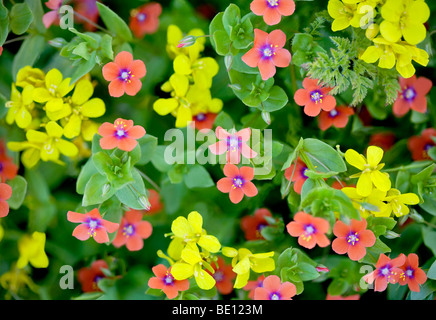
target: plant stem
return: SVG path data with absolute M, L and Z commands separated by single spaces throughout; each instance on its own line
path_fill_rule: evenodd
M 146 181 L 152 185 L 154 189 L 160 193 L 161 191 L 160 187 L 150 178 L 144 173 L 141 171 L 137 169 L 140 174 Z
M 75 15 L 79 18 L 93 26 L 102 31 L 106 33 L 107 33 L 113 37 L 116 36 L 113 33 L 97 24 L 91 20 L 84 16 L 80 14 L 75 11 L 74 10 L 74 15 Z
M 385 172 L 394 172 L 398 171 L 411 169 L 420 168 L 422 167 L 431 164 L 428 162 L 425 162 L 421 163 L 417 163 L 404 166 L 400 166 L 400 167 L 383 170 Z

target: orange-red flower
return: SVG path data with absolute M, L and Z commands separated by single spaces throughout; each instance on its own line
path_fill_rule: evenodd
M 119 224 L 115 223 L 102 219 L 98 209 L 96 208 L 85 214 L 69 211 L 67 214 L 67 220 L 74 223 L 81 223 L 73 230 L 73 236 L 82 241 L 89 239 L 92 236 L 98 244 L 110 241 L 107 232 L 112 233 L 118 230 Z
M 162 12 L 162 7 L 159 3 L 155 2 L 150 2 L 131 11 L 130 22 L 129 26 L 133 33 L 135 37 L 140 38 L 144 37 L 145 34 L 152 34 L 156 32 L 158 28 L 159 24 L 159 17 Z
M 239 168 L 235 165 L 229 163 L 224 166 L 223 172 L 226 177 L 221 179 L 217 182 L 217 189 L 224 193 L 229 193 L 229 197 L 231 202 L 235 204 L 239 203 L 245 195 L 248 197 L 253 197 L 257 195 L 258 191 L 255 185 L 251 181 L 254 176 L 254 169 L 246 166 Z
M 257 153 L 250 148 L 247 144 L 250 138 L 251 134 L 251 128 L 246 128 L 241 130 L 235 133 L 230 133 L 219 126 L 215 129 L 216 136 L 219 140 L 218 142 L 209 146 L 209 149 L 213 154 L 218 155 L 224 154 L 226 151 L 227 162 L 234 164 L 239 164 L 241 160 L 241 155 L 248 159 L 256 157 Z
M 304 212 L 297 212 L 294 216 L 294 221 L 289 222 L 286 227 L 289 234 L 294 237 L 298 237 L 298 243 L 302 246 L 308 249 L 311 249 L 318 245 L 321 247 L 325 247 L 329 245 L 330 241 L 326 235 L 330 227 L 328 221 L 322 218 L 316 217 Z
M 286 35 L 282 30 L 277 29 L 268 34 L 268 33 L 259 29 L 254 30 L 255 35 L 253 48 L 243 55 L 241 59 L 249 66 L 254 68 L 258 67 L 263 80 L 266 80 L 274 76 L 276 72 L 276 67 L 287 67 L 291 61 L 291 54 L 288 50 L 283 48 L 286 43 Z
M 254 300 L 255 289 L 263 286 L 263 282 L 266 276 L 262 275 L 255 280 L 248 281 L 246 285 L 242 288 L 244 289 L 242 290 L 249 291 L 248 297 L 253 300 Z
M 294 99 L 297 105 L 304 106 L 304 113 L 309 116 L 314 117 L 318 115 L 323 110 L 329 112 L 334 109 L 336 105 L 336 101 L 334 97 L 328 94 L 331 90 L 331 88 L 318 85 L 318 79 L 311 79 L 307 77 L 303 81 L 303 89 L 299 89 L 295 92 Z
M 214 264 L 216 263 L 211 264 L 215 272 L 212 276 L 216 282 L 216 287 L 219 293 L 226 295 L 230 294 L 233 290 L 233 281 L 236 277 L 236 273 L 234 273 L 232 269 L 233 269 L 231 265 L 227 265 L 222 257 L 218 257 L 217 263 L 218 267 Z
M 7 182 L 5 181 L 13 179 L 17 175 L 18 169 L 17 165 L 13 164 L 13 159 L 10 157 L 5 153 L 1 154 L 0 152 L 0 181 Z
M 324 131 L 333 126 L 337 128 L 343 128 L 347 125 L 350 116 L 354 114 L 353 108 L 345 106 L 339 106 L 329 111 L 321 111 L 318 120 L 318 125 L 320 129 Z
M 141 138 L 145 135 L 146 131 L 142 126 L 138 125 L 134 126 L 133 120 L 125 120 L 119 117 L 114 123 L 114 124 L 107 122 L 104 123 L 99 127 L 98 132 L 102 137 L 100 140 L 100 145 L 102 149 L 109 150 L 113 149 L 117 147 L 121 150 L 130 152 L 135 148 L 137 144 L 136 140 Z
M 428 128 L 423 130 L 420 136 L 413 136 L 408 139 L 408 148 L 412 154 L 413 161 L 425 160 L 430 159 L 428 152 L 429 149 L 436 146 L 436 144 L 433 138 L 436 138 L 436 130 L 433 128 Z
M 143 215 L 139 212 L 130 211 L 125 213 L 124 217 L 122 219 L 116 236 L 112 243 L 116 247 L 120 247 L 125 245 L 129 251 L 137 251 L 143 249 L 143 239 L 147 239 L 152 233 L 152 225 L 147 221 L 142 220 Z
M 9 205 L 6 200 L 8 200 L 12 195 L 12 188 L 8 185 L 4 183 L 0 183 L 0 218 L 2 218 L 8 215 L 9 211 Z
M 74 11 L 79 14 L 75 16 L 75 22 L 83 23 L 84 28 L 88 31 L 95 31 L 99 16 L 99 13 L 97 5 L 97 0 L 74 0 Z M 85 18 L 87 19 L 83 19 L 82 16 Z
M 426 282 L 427 278 L 426 274 L 419 266 L 419 260 L 418 256 L 414 253 L 410 253 L 406 258 L 404 264 L 399 268 L 403 271 L 401 272 L 398 280 L 400 285 L 407 285 L 411 291 L 420 292 L 420 285 L 422 285 Z
M 197 113 L 199 114 L 193 116 L 193 119 L 192 126 L 198 130 L 208 129 L 212 129 L 214 123 L 217 116 L 217 115 L 218 114 L 209 112 L 207 113 Z
M 42 19 L 44 26 L 48 29 L 52 24 L 57 25 L 59 25 L 59 10 L 63 3 L 63 0 L 50 0 L 44 3 L 51 11 L 48 12 L 43 15 Z
M 401 275 L 402 271 L 399 267 L 403 265 L 406 261 L 406 257 L 404 254 L 400 254 L 397 258 L 391 260 L 391 259 L 384 254 L 380 254 L 378 261 L 376 264 L 376 270 L 364 276 L 363 278 L 366 282 L 370 284 L 374 283 L 374 290 L 379 292 L 384 291 L 387 287 L 387 283 L 397 283 Z
M 263 286 L 255 289 L 254 300 L 292 300 L 292 297 L 296 295 L 296 287 L 293 283 L 287 282 L 282 283 L 279 277 L 275 275 L 269 275 L 263 282 Z
M 121 51 L 115 58 L 114 62 L 107 63 L 102 69 L 103 76 L 105 80 L 110 81 L 109 87 L 109 94 L 113 97 L 120 97 L 125 93 L 128 95 L 133 96 L 138 93 L 142 86 L 140 79 L 146 75 L 146 68 L 144 62 L 140 60 L 133 60 L 133 57 L 131 53 L 126 51 Z
M 241 222 L 241 227 L 244 232 L 246 240 L 253 240 L 264 239 L 261 233 L 261 231 L 264 227 L 268 226 L 268 222 L 266 221 L 265 216 L 272 217 L 271 212 L 266 208 L 261 208 L 255 211 L 254 215 L 249 215 L 242 217 Z
M 407 79 L 400 77 L 399 81 L 401 89 L 396 100 L 393 105 L 393 112 L 395 116 L 400 117 L 404 116 L 410 109 L 414 110 L 421 113 L 425 113 L 427 110 L 427 103 L 426 96 L 432 88 L 432 81 L 422 76 L 418 78 L 414 75 Z
M 179 291 L 185 291 L 189 289 L 189 279 L 179 280 L 175 280 L 171 273 L 171 266 L 168 270 L 162 263 L 158 265 L 153 267 L 152 270 L 155 276 L 149 279 L 148 284 L 149 287 L 155 289 L 159 289 L 163 291 L 169 299 L 173 299 L 177 296 Z
M 148 215 L 153 215 L 163 210 L 163 204 L 160 197 L 159 193 L 156 190 L 152 189 L 148 189 L 149 195 L 148 199 L 150 203 L 150 210 L 144 212 Z
M 375 243 L 376 239 L 374 233 L 370 230 L 366 230 L 367 222 L 365 219 L 359 220 L 352 219 L 350 225 L 347 225 L 338 219 L 333 228 L 333 233 L 337 238 L 332 241 L 332 249 L 338 254 L 343 254 L 348 253 L 348 255 L 351 260 L 358 261 L 366 255 L 366 247 L 372 247 Z
M 370 136 L 370 140 L 367 145 L 372 145 L 377 146 L 381 148 L 385 151 L 389 150 L 394 144 L 395 142 L 395 134 L 390 132 L 384 132 L 380 133 L 377 133 Z
M 295 10 L 295 4 L 293 0 L 255 0 L 250 3 L 250 8 L 253 13 L 259 16 L 263 16 L 265 23 L 269 25 L 273 25 L 278 24 L 281 20 L 281 16 L 289 16 L 293 14 Z
M 285 170 L 285 179 L 290 180 L 295 183 L 294 184 L 293 188 L 296 193 L 301 194 L 301 190 L 303 185 L 307 179 L 308 178 L 305 174 L 305 171 L 308 169 L 305 163 L 298 158 L 297 161 L 296 165 L 292 164 L 290 167 Z
M 102 270 L 103 269 L 109 269 L 108 264 L 103 260 L 97 260 L 93 262 L 89 268 L 82 268 L 78 270 L 78 280 L 82 287 L 82 292 L 92 292 L 101 291 L 98 285 L 98 281 L 106 277 Z

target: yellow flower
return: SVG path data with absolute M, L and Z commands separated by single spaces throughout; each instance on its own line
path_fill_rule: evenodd
M 367 150 L 367 159 L 362 155 L 352 149 L 348 149 L 345 153 L 345 160 L 351 165 L 362 171 L 362 172 L 351 176 L 352 178 L 359 177 L 356 187 L 357 192 L 362 196 L 366 197 L 370 195 L 373 189 L 373 185 L 381 191 L 387 192 L 391 187 L 391 182 L 387 173 L 379 172 L 384 167 L 384 163 L 380 164 L 383 156 L 383 151 L 380 147 L 374 146 L 369 146 Z
M 64 129 L 53 121 L 49 121 L 45 127 L 46 133 L 34 130 L 27 131 L 26 136 L 28 141 L 22 142 L 8 142 L 8 148 L 13 151 L 20 151 L 25 150 L 21 158 L 23 163 L 26 167 L 30 168 L 37 164 L 40 159 L 44 161 L 52 161 L 63 165 L 63 162 L 59 160 L 60 154 L 62 154 L 68 157 L 75 157 L 78 153 L 78 149 L 72 142 L 62 139 Z
M 214 271 L 209 262 L 207 262 L 204 258 L 208 259 L 208 253 L 203 257 L 195 243 L 190 242 L 186 246 L 182 251 L 181 256 L 181 260 L 172 265 L 171 273 L 176 280 L 182 280 L 194 277 L 199 288 L 206 290 L 213 288 L 216 282 L 212 275 Z M 206 272 L 203 268 L 206 268 L 210 273 Z
M 200 29 L 196 28 L 189 31 L 185 36 L 190 35 L 197 37 L 196 41 L 192 46 L 186 47 L 178 48 L 179 42 L 184 37 L 183 33 L 180 28 L 175 25 L 169 25 L 167 31 L 167 44 L 166 49 L 169 56 L 172 60 L 180 54 L 184 54 L 188 56 L 192 62 L 198 59 L 199 55 L 204 49 L 206 38 L 201 36 L 204 36 L 204 32 Z
M 68 105 L 64 107 L 64 102 L 62 98 L 68 94 L 74 88 L 74 84 L 70 86 L 70 78 L 63 79 L 63 77 L 60 71 L 56 69 L 51 69 L 47 74 L 45 78 L 45 83 L 43 87 L 37 88 L 34 90 L 34 94 L 33 98 L 35 102 L 42 103 L 46 103 L 46 111 L 51 112 L 49 113 L 62 112 L 64 115 L 70 112 Z
M 175 58 L 173 62 L 173 66 L 175 73 L 183 75 L 192 75 L 193 82 L 200 87 L 209 89 L 212 85 L 212 80 L 214 76 L 218 73 L 219 68 L 218 64 L 214 58 L 208 57 L 201 58 L 194 61 L 191 61 L 187 55 L 181 54 Z
M 67 99 L 68 106 L 71 106 L 70 113 L 66 116 L 59 115 L 54 118 L 50 117 L 47 108 L 47 114 L 51 120 L 57 120 L 66 117 L 64 127 L 64 136 L 70 139 L 78 136 L 81 134 L 83 127 L 83 123 L 90 118 L 96 118 L 102 116 L 106 112 L 104 101 L 99 98 L 95 98 L 89 99 L 93 96 L 94 88 L 92 82 L 86 79 L 82 79 L 77 82 L 72 97 Z M 92 140 L 92 136 L 97 132 L 98 128 L 94 128 L 97 130 L 93 130 L 92 134 L 85 134 L 84 138 L 88 141 Z
M 32 115 L 31 113 L 34 108 L 33 95 L 34 87 L 30 85 L 25 86 L 22 93 L 19 92 L 14 84 L 12 84 L 11 101 L 6 102 L 6 107 L 9 109 L 6 118 L 6 122 L 11 126 L 14 122 L 22 129 L 27 129 L 31 125 L 32 121 Z
M 389 212 L 389 216 L 392 212 L 395 216 L 400 217 L 408 214 L 410 210 L 406 205 L 415 205 L 419 203 L 419 198 L 416 194 L 412 193 L 401 194 L 399 190 L 393 188 L 388 191 L 385 201 L 386 200 L 388 203 Z
M 232 264 L 233 270 L 237 275 L 234 286 L 234 288 L 240 289 L 246 285 L 249 279 L 250 275 L 250 269 L 257 273 L 260 273 L 272 271 L 275 269 L 275 263 L 273 257 L 275 252 L 271 251 L 272 252 L 254 254 L 249 250 L 245 248 L 240 248 L 239 250 L 229 247 L 223 247 L 222 251 L 223 255 L 232 258 Z
M 383 202 L 385 199 L 387 193 L 374 188 L 370 194 L 366 197 L 361 196 L 357 191 L 356 188 L 350 187 L 346 187 L 341 189 L 352 201 L 353 205 L 359 212 L 362 217 L 366 219 L 370 215 L 377 217 L 389 217 L 390 215 L 389 209 L 387 204 Z
M 334 20 L 332 24 L 332 31 L 339 31 L 345 29 L 350 26 L 356 27 L 360 27 L 360 21 L 364 14 L 358 13 L 357 9 L 357 5 L 354 3 L 344 3 L 339 0 L 330 0 L 328 3 L 328 13 Z
M 202 228 L 203 222 L 202 216 L 196 211 L 192 211 L 187 218 L 180 216 L 173 221 L 171 228 L 174 238 L 170 244 L 168 251 L 169 255 L 176 260 L 180 259 L 183 250 L 186 245 L 190 243 L 197 244 L 206 251 L 214 253 L 218 252 L 221 247 L 219 240 L 215 237 L 211 235 L 207 235 L 206 231 Z
M 27 274 L 28 271 L 25 269 L 19 269 L 14 264 L 11 268 L 11 270 L 5 273 L 0 276 L 0 285 L 6 290 L 15 294 L 18 294 L 20 289 L 26 286 L 31 290 L 36 293 L 38 292 L 38 287 Z
M 25 66 L 18 71 L 16 79 L 16 85 L 23 88 L 27 86 L 28 85 L 30 85 L 34 87 L 43 87 L 45 84 L 45 74 L 42 70 L 37 68 L 33 68 L 29 66 Z
M 31 235 L 24 235 L 18 242 L 18 247 L 20 256 L 17 262 L 17 267 L 21 269 L 28 265 L 29 262 L 33 267 L 38 268 L 47 268 L 49 263 L 48 258 L 44 250 L 45 247 L 46 237 L 45 233 L 35 232 Z
M 384 20 L 380 25 L 380 32 L 383 37 L 389 41 L 393 42 L 397 42 L 403 37 L 405 41 L 412 45 L 416 45 L 425 39 L 426 31 L 424 24 L 429 18 L 430 12 L 428 5 L 422 0 L 387 0 L 381 9 L 381 14 Z

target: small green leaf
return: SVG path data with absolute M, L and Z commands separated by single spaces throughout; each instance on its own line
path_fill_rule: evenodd
M 132 40 L 133 38 L 131 31 L 126 22 L 113 11 L 108 7 L 100 2 L 97 2 L 97 5 L 100 16 L 106 26 L 110 31 L 115 33 L 117 37 L 122 39 L 128 42 Z
M 269 97 L 263 103 L 263 107 L 262 111 L 272 112 L 275 111 L 282 109 L 288 102 L 288 98 L 285 92 L 281 87 L 277 86 L 273 86 L 269 92 Z
M 199 165 L 192 165 L 194 166 L 190 167 L 188 172 L 184 177 L 184 181 L 186 185 L 189 189 L 200 188 L 207 188 L 215 185 L 209 173 L 203 166 Z
M 329 145 L 317 139 L 308 138 L 304 140 L 304 146 L 303 146 L 305 153 L 309 158 L 316 170 L 322 172 L 331 172 L 329 171 L 343 172 L 347 170 L 346 164 L 343 159 L 335 149 Z
M 234 128 L 234 124 L 233 120 L 230 115 L 223 111 L 221 111 L 217 116 L 215 120 L 215 124 L 217 127 L 219 126 L 226 130 L 230 130 L 230 129 Z
M 10 207 L 11 208 L 16 210 L 17 209 L 21 206 L 26 196 L 27 192 L 27 181 L 21 176 L 17 176 L 13 179 L 7 181 L 7 183 L 12 189 L 12 195 L 7 201 Z
M 223 26 L 229 36 L 231 35 L 232 31 L 233 28 L 239 23 L 240 19 L 240 10 L 238 6 L 232 3 L 225 9 L 222 20 Z
M 113 196 L 116 190 L 111 186 L 108 191 L 105 187 L 109 182 L 106 176 L 99 174 L 101 173 L 95 173 L 90 179 L 86 185 L 84 192 L 84 195 L 82 200 L 82 204 L 84 207 L 98 204 L 102 203 Z
M 144 182 L 141 176 L 135 168 L 132 172 L 132 177 L 133 175 L 134 182 L 126 185 L 122 188 L 117 191 L 116 195 L 120 202 L 132 209 L 138 210 L 142 210 L 146 209 L 145 207 L 145 203 L 141 201 L 141 197 L 148 198 L 148 193 L 145 187 Z
M 21 46 L 14 58 L 12 66 L 12 74 L 14 77 L 14 81 L 16 81 L 16 76 L 19 70 L 25 66 L 33 66 L 39 57 L 45 46 L 46 42 L 43 36 L 36 34 L 37 35 L 32 35 L 25 39 L 21 45 Z
M 14 4 L 9 15 L 10 17 L 10 25 L 12 32 L 18 35 L 25 33 L 28 29 L 33 20 L 33 16 L 32 12 L 27 3 L 18 3 Z
M 138 160 L 137 164 L 140 165 L 144 165 L 151 161 L 152 158 L 156 150 L 158 143 L 158 138 L 151 135 L 147 134 L 146 135 L 138 140 L 138 143 L 140 147 L 141 152 L 141 156 L 140 160 Z

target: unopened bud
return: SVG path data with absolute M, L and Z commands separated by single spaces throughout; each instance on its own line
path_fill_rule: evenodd
M 241 89 L 241 86 L 238 84 L 229 84 L 228 86 L 232 89 L 238 91 L 242 90 Z
M 369 25 L 365 33 L 365 36 L 370 40 L 374 39 L 377 35 L 379 32 L 380 28 L 378 24 L 372 23 L 374 24 Z
M 111 187 L 112 186 L 108 183 L 107 183 L 103 186 L 102 195 L 103 196 L 105 196 L 110 191 Z
M 140 196 L 138 199 L 139 203 L 141 204 L 142 208 L 148 211 L 150 210 L 151 206 L 150 202 L 149 202 L 147 197 L 145 196 Z
M 47 41 L 49 42 L 47 43 L 53 47 L 57 48 L 61 48 L 67 44 L 67 41 L 64 39 L 59 37 L 54 39 Z
M 417 212 L 414 210 L 412 210 L 409 216 L 414 220 L 419 223 L 421 223 L 425 221 L 423 217 Z
M 227 69 L 227 70 L 231 70 L 230 69 L 233 63 L 233 56 L 229 54 L 227 55 L 226 55 L 224 59 L 225 65 Z
M 386 238 L 388 239 L 392 239 L 399 238 L 401 235 L 395 232 L 388 230 L 385 235 Z
M 261 115 L 263 120 L 269 125 L 271 124 L 271 117 L 269 112 L 265 111 L 263 111 Z
M 322 273 L 320 272 L 324 272 L 325 273 L 330 271 L 326 266 L 322 265 L 318 265 L 316 268 L 316 271 Z
M 179 48 L 183 48 L 191 46 L 194 44 L 195 44 L 196 40 L 197 37 L 190 35 L 185 37 L 180 40 L 177 46 Z

